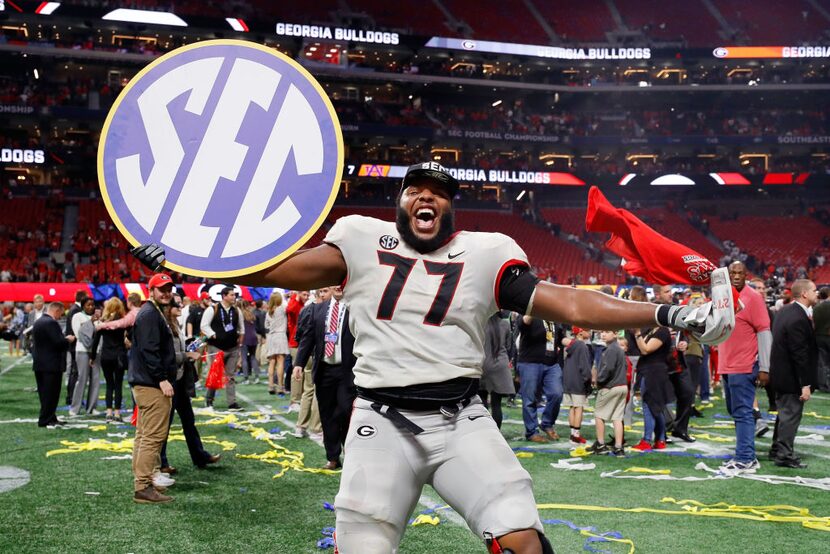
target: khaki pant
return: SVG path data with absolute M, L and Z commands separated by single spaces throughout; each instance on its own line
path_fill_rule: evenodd
M 289 369 L 291 377 L 290 396 L 290 403 L 300 403 L 301 401 L 303 390 L 303 380 L 302 375 L 299 380 L 293 378 L 293 367 Z M 289 348 L 292 362 L 292 365 L 296 359 L 297 353 L 297 348 Z
M 305 428 L 311 433 L 322 433 L 322 428 L 312 375 L 310 359 L 304 369 L 300 379 L 294 379 L 292 370 L 290 398 L 291 403 L 300 403 L 300 408 L 298 415 L 297 426 Z M 292 361 L 296 360 L 297 349 L 293 348 L 290 349 Z
M 235 384 L 235 378 L 239 361 L 241 356 L 240 347 L 236 346 L 228 350 L 224 351 L 224 365 L 226 381 L 225 392 L 227 401 L 229 405 L 236 403 Z M 222 350 L 212 345 L 208 345 L 208 356 L 209 364 L 213 362 L 215 355 Z M 207 388 L 206 399 L 213 401 L 216 395 L 216 389 Z
M 152 485 L 152 479 L 155 469 L 160 466 L 160 453 L 167 438 L 172 401 L 172 397 L 165 397 L 159 388 L 138 385 L 133 387 L 133 394 L 138 410 L 138 414 L 133 451 L 132 468 L 134 476 L 134 491 L 141 491 Z
M 298 427 L 308 428 L 309 433 L 322 433 L 322 427 L 319 410 L 318 403 L 315 392 L 315 387 L 312 376 L 312 371 L 308 366 L 303 370 L 302 387 L 302 395 L 300 403 L 300 409 L 297 422 Z M 292 380 L 292 391 L 293 389 L 293 384 L 297 382 Z

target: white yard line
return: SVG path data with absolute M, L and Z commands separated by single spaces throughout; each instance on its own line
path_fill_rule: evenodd
M 825 441 L 805 440 L 796 440 L 796 448 L 803 450 L 803 446 L 815 446 L 826 447 L 830 446 Z M 767 449 L 772 444 L 770 439 L 756 437 L 755 440 L 756 445 L 760 445 Z M 811 456 L 813 456 L 830 460 L 830 455 L 818 453 L 811 449 L 806 452 Z M 734 438 L 730 436 L 710 431 L 710 435 Z M 766 458 L 766 452 L 760 452 L 762 457 Z M 758 450 L 756 447 L 756 454 L 759 454 Z M 769 432 L 772 433 L 772 428 Z
M 25 361 L 31 361 L 31 356 L 28 354 L 18 359 L 8 366 L 9 367 L 3 368 L 0 372 L 0 376 L 6 373 L 21 363 Z
M 296 427 L 296 423 L 275 412 L 271 407 L 254 402 L 251 398 L 237 391 L 236 396 L 245 402 L 254 405 L 256 410 L 283 424 L 290 430 L 294 429 Z

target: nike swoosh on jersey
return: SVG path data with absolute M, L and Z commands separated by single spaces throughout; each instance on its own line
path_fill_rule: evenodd
M 465 253 L 465 251 L 460 251 L 462 252 L 454 253 L 456 254 L 448 253 L 448 259 L 453 259 Z
M 471 421 L 473 421 L 480 418 L 487 417 L 486 415 L 477 415 L 473 416 L 469 416 L 468 419 Z

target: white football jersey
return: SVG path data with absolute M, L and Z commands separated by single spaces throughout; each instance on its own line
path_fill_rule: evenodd
M 406 244 L 399 235 L 395 223 L 354 215 L 340 218 L 330 230 L 324 241 L 341 249 L 348 269 L 344 300 L 349 307 L 350 329 L 355 337 L 354 351 L 357 361 L 354 370 L 356 386 L 366 388 L 397 387 L 445 381 L 460 377 L 479 378 L 482 372 L 484 336 L 487 319 L 497 311 L 498 282 L 504 270 L 513 265 L 529 265 L 526 255 L 513 239 L 502 234 L 460 231 L 447 244 L 430 253 L 421 254 Z

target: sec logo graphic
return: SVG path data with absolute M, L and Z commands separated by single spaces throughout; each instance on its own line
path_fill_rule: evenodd
M 229 277 L 252 273 L 282 260 L 302 246 L 323 223 L 337 195 L 343 166 L 343 143 L 339 122 L 327 95 L 313 77 L 295 61 L 263 45 L 237 40 L 214 40 L 186 46 L 162 56 L 138 73 L 119 96 L 104 123 L 98 151 L 98 173 L 102 196 L 113 221 L 132 245 L 154 242 L 166 248 L 167 268 L 196 276 Z

